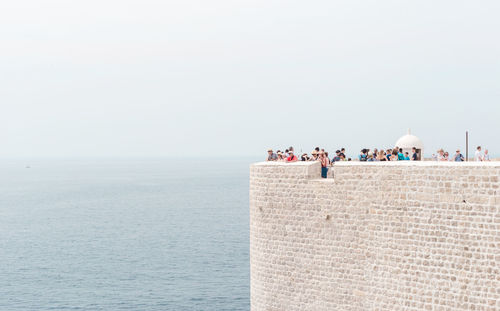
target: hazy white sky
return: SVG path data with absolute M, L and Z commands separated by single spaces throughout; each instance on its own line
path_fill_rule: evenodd
M 464 130 L 470 130 L 471 144 L 488 146 L 491 153 L 500 154 L 500 39 L 500 1 L 295 1 L 253 0 L 111 1 L 107 0 L 65 1 L 15 0 L 0 3 L 0 33 L 2 45 L 0 52 L 0 157 L 33 156 L 101 156 L 264 155 L 267 147 L 282 148 L 291 145 L 308 152 L 318 145 L 330 150 L 344 145 L 354 153 L 363 147 L 389 147 L 409 128 L 423 140 L 428 155 L 441 146 L 451 151 L 464 145 Z

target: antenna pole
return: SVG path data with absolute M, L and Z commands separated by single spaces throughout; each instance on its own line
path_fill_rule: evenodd
M 467 130 L 466 133 L 466 161 L 469 161 L 469 134 Z

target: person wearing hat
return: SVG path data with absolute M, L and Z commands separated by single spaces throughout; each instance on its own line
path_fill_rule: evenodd
M 275 153 L 274 154 L 272 149 L 270 149 L 269 148 L 268 153 L 267 161 L 277 161 L 278 159 L 277 155 Z
M 314 150 L 311 152 L 312 156 L 309 160 L 310 161 L 317 161 L 318 159 L 318 151 Z
M 277 154 L 278 158 L 277 159 L 278 162 L 284 162 L 285 160 L 284 156 L 283 158 L 283 153 L 280 151 L 278 151 Z
M 287 162 L 294 162 L 298 161 L 298 159 L 296 155 L 295 157 L 293 150 L 289 150 L 288 155 L 289 155 L 286 159 Z

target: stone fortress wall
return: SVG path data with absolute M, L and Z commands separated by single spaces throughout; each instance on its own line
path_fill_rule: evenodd
M 251 311 L 367 310 L 500 310 L 500 163 L 448 163 L 403 161 L 380 163 L 347 162 L 334 164 L 334 179 L 321 179 L 319 163 L 303 162 L 293 163 L 256 163 L 250 167 L 250 243 L 251 271 Z

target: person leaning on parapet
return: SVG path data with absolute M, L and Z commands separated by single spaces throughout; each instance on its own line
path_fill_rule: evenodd
M 289 150 L 288 153 L 288 157 L 286 159 L 287 162 L 297 162 L 298 160 L 297 156 L 294 155 L 293 150 Z
M 332 158 L 332 162 L 334 163 L 340 161 L 341 161 L 341 156 L 340 158 L 341 153 L 340 150 L 336 150 L 336 155 Z
M 478 146 L 475 152 L 474 159 L 474 161 L 483 161 L 483 156 L 481 152 L 481 146 Z
M 397 149 L 393 149 L 390 157 L 390 161 L 398 161 L 398 151 Z
M 309 161 L 317 161 L 318 159 L 318 152 L 315 150 L 314 149 L 311 153 L 312 156 L 309 159 Z
M 363 149 L 360 151 L 360 155 L 358 156 L 358 160 L 364 162 L 366 162 L 368 157 L 367 153 L 367 149 Z
M 444 161 L 450 161 L 449 157 L 449 153 L 447 152 L 445 152 L 444 155 Z
M 490 161 L 490 157 L 487 149 L 485 149 L 483 157 L 483 161 Z
M 385 154 L 387 161 L 391 161 L 391 158 L 393 150 L 391 149 L 387 149 Z
M 446 161 L 445 157 L 444 156 L 444 151 L 443 149 L 439 149 L 438 151 L 437 149 L 436 161 Z
M 383 150 L 382 150 L 378 152 L 377 157 L 377 161 L 388 161 L 388 160 Z
M 277 159 L 278 162 L 283 162 L 285 161 L 285 157 L 284 157 L 282 152 L 280 151 L 278 151 L 277 154 L 278 158 Z
M 464 160 L 464 158 L 462 154 L 461 155 L 459 148 L 458 150 L 457 148 L 456 153 L 453 158 L 453 161 L 458 162 L 463 162 Z
M 274 154 L 272 149 L 270 149 L 269 148 L 268 153 L 267 161 L 276 161 L 278 160 L 278 156 L 275 153 Z

